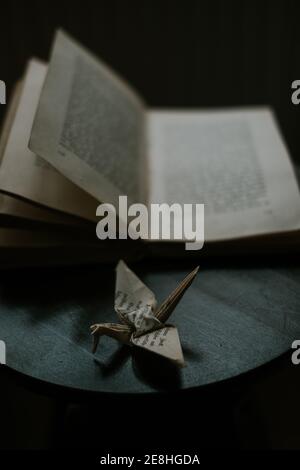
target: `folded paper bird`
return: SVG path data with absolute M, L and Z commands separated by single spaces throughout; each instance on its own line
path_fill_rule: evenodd
M 116 280 L 115 302 L 114 307 L 121 323 L 105 323 L 92 325 L 91 327 L 93 338 L 93 354 L 96 350 L 99 342 L 100 336 L 104 335 L 109 336 L 125 344 L 137 346 L 162 356 L 172 361 L 180 366 L 184 366 L 184 360 L 178 332 L 176 327 L 165 323 L 172 313 L 187 289 L 193 281 L 198 271 L 199 267 L 193 270 L 177 287 L 158 308 L 155 296 L 151 290 L 129 269 L 125 263 L 121 260 L 118 264 L 116 270 L 117 275 Z

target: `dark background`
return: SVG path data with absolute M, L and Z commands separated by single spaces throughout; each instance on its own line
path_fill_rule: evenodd
M 300 108 L 291 103 L 291 82 L 300 78 L 300 4 L 296 0 L 268 1 L 203 1 L 199 0 L 121 1 L 112 0 L 108 1 L 22 1 L 12 0 L 1 5 L 0 48 L 0 78 L 6 81 L 9 92 L 14 82 L 22 75 L 27 59 L 33 55 L 48 60 L 54 30 L 58 27 L 62 27 L 109 64 L 132 84 L 152 107 L 210 107 L 260 105 L 269 104 L 275 109 L 293 157 L 300 162 L 300 142 L 297 125 L 299 118 Z M 0 109 L 2 116 L 5 109 L 3 105 Z
M 137 89 L 150 107 L 211 107 L 261 105 L 271 105 L 275 110 L 293 157 L 300 164 L 300 143 L 298 128 L 300 108 L 291 104 L 291 82 L 300 77 L 300 2 L 294 1 L 180 1 L 58 1 L 10 1 L 0 5 L 0 78 L 6 82 L 9 97 L 14 83 L 21 77 L 28 59 L 33 55 L 47 61 L 55 29 L 60 26 L 108 63 Z M 194 404 L 205 421 L 199 423 L 197 438 L 202 444 L 206 440 L 212 445 L 221 443 L 227 448 L 238 444 L 243 448 L 300 448 L 300 442 L 296 412 L 300 386 L 297 368 L 292 367 L 288 356 L 274 371 L 261 375 L 259 381 L 251 385 L 246 394 L 233 393 L 232 388 L 219 388 L 215 395 L 197 395 L 188 411 L 192 417 Z M 90 410 L 70 405 L 68 396 L 65 402 L 33 393 L 22 385 L 19 389 L 9 378 L 5 383 L 2 376 L 1 386 L 3 409 L 6 424 L 0 436 L 3 448 L 36 448 L 89 446 L 93 436 L 97 445 L 101 444 L 90 425 Z M 115 433 L 115 422 L 108 436 L 109 444 Z M 6 106 L 0 106 L 0 120 L 4 114 Z M 86 443 L 80 440 L 86 432 Z M 170 402 L 163 405 L 170 410 Z M 210 413 L 214 409 L 214 422 Z M 187 429 L 180 429 L 182 435 Z

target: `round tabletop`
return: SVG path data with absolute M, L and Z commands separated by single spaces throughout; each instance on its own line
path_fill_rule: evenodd
M 169 322 L 178 327 L 186 366 L 180 369 L 156 355 L 144 353 L 141 349 L 122 346 L 112 338 L 102 337 L 96 355 L 92 355 L 91 348 L 90 325 L 97 322 L 118 321 L 113 307 L 114 301 L 115 275 L 114 267 L 88 267 L 56 269 L 37 269 L 2 272 L 1 280 L 0 317 L 0 339 L 6 341 L 7 367 L 41 381 L 83 391 L 132 394 L 193 388 L 231 378 L 265 364 L 288 350 L 300 332 L 300 268 L 294 263 L 282 261 L 275 266 L 273 262 L 246 262 L 234 265 L 231 257 L 225 257 L 221 264 L 205 259 L 201 265 L 198 275 L 172 314 Z M 129 265 L 136 273 L 154 292 L 158 301 L 162 301 L 195 265 L 191 263 L 166 262 Z

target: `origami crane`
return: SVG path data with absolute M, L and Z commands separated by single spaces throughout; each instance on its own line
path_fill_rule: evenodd
M 121 323 L 104 323 L 92 325 L 91 329 L 93 337 L 93 353 L 95 353 L 101 336 L 104 335 L 111 337 L 125 344 L 138 346 L 168 359 L 180 366 L 184 366 L 184 360 L 177 327 L 165 323 L 172 313 L 187 289 L 193 281 L 198 271 L 199 267 L 193 270 L 177 287 L 158 308 L 155 296 L 151 290 L 129 269 L 125 263 L 121 260 L 118 264 L 116 270 L 117 275 L 114 308 L 118 316 Z

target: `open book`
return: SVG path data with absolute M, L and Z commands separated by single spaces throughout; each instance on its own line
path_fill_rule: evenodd
M 56 34 L 49 65 L 33 59 L 29 62 L 24 78 L 16 88 L 2 133 L 0 151 L 0 255 L 6 264 L 12 261 L 28 264 L 94 261 L 146 256 L 193 256 L 209 252 L 230 252 L 294 250 L 299 246 L 300 212 L 300 196 L 297 181 L 290 159 L 271 110 L 266 108 L 217 110 L 150 110 L 135 91 L 105 65 L 63 32 Z M 96 209 L 100 202 L 111 203 L 117 207 L 119 195 L 128 195 L 128 203 L 141 202 L 148 206 L 152 203 L 205 203 L 205 248 L 200 252 L 186 252 L 181 242 L 129 241 L 114 240 L 102 242 L 96 238 Z

